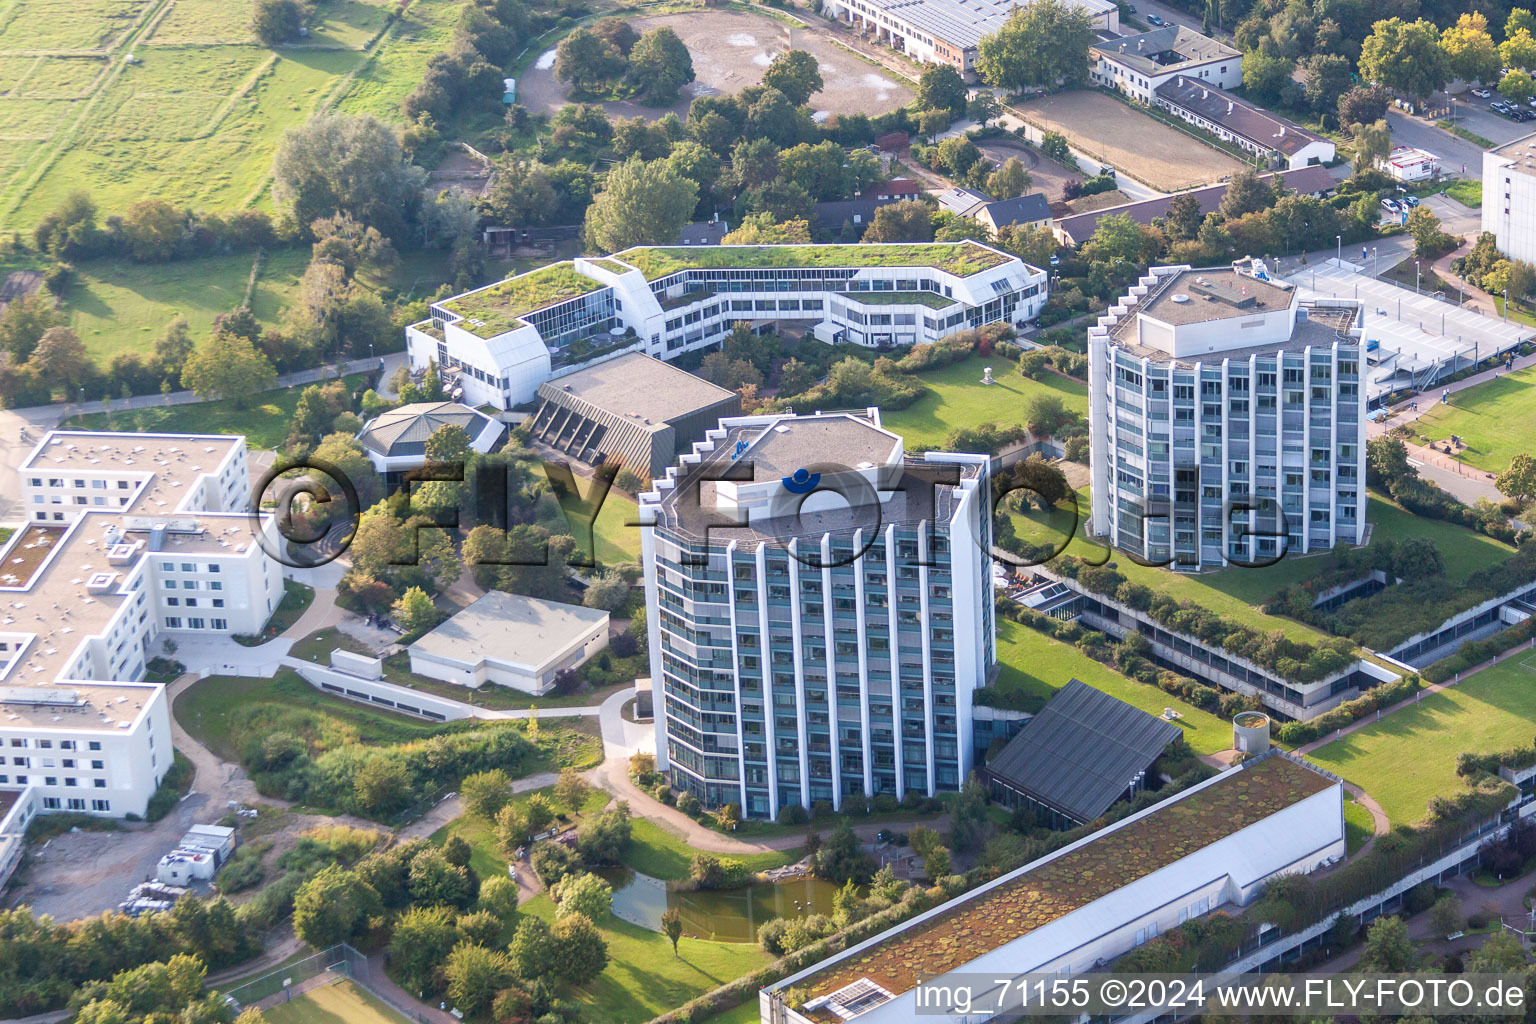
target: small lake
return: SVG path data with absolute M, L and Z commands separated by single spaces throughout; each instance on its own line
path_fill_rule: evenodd
M 637 872 L 621 869 L 599 872 L 613 887 L 613 913 L 622 919 L 659 932 L 661 915 L 674 906 L 681 912 L 685 934 L 698 938 L 731 942 L 754 942 L 759 926 L 776 917 L 794 918 L 814 913 L 832 914 L 835 884 L 806 876 L 772 883 L 759 883 L 731 891 L 669 891 L 666 882 Z

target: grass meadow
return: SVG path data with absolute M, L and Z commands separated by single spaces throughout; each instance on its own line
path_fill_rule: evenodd
M 1536 367 L 1530 367 L 1454 394 L 1450 404 L 1436 404 L 1417 421 L 1415 430 L 1437 442 L 1447 441 L 1453 433 L 1462 438 L 1468 447 L 1459 457 L 1464 463 L 1496 474 L 1507 468 L 1514 454 L 1536 450 Z
M 905 409 L 883 412 L 882 425 L 904 437 L 908 447 L 940 448 L 953 430 L 992 424 L 1008 426 L 1021 422 L 1034 396 L 1047 393 L 1059 395 L 1068 409 L 1085 414 L 1087 410 L 1087 385 L 1055 374 L 1047 374 L 1040 382 L 1023 377 L 1009 360 L 999 357 L 974 356 L 936 371 L 920 373 L 917 378 L 933 390 Z M 980 383 L 986 366 L 992 366 L 995 383 L 987 387 Z

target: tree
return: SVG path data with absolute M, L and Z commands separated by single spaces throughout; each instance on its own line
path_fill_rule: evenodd
M 1411 209 L 1406 220 L 1407 230 L 1415 242 L 1415 256 L 1422 258 L 1435 258 L 1442 249 L 1447 237 L 1441 228 L 1440 219 L 1426 206 L 1420 205 Z
M 273 47 L 298 37 L 305 19 L 305 13 L 298 0 L 254 0 L 252 29 L 264 46 Z
M 1375 22 L 1371 35 L 1364 40 L 1359 61 L 1360 76 L 1364 79 L 1381 84 L 1413 97 L 1421 104 L 1435 91 L 1444 87 L 1449 73 L 1445 51 L 1440 47 L 1439 31 L 1427 18 L 1408 23 L 1398 17 Z
M 920 133 L 926 136 L 931 140 L 950 128 L 953 118 L 950 112 L 943 108 L 932 108 L 920 111 L 917 120 Z
M 235 336 L 217 334 L 198 346 L 187 360 L 181 372 L 181 384 L 206 400 L 222 397 L 232 400 L 237 407 L 243 408 L 248 397 L 276 386 L 276 372 L 270 363 L 249 340 Z
M 45 333 L 50 329 L 67 323 L 67 316 L 58 306 L 53 296 L 42 290 L 11 301 L 0 318 L 0 348 L 9 353 L 14 364 L 25 363 Z
M 1480 948 L 1465 955 L 1464 965 L 1468 973 L 1496 973 L 1527 972 L 1528 964 L 1524 948 L 1520 940 L 1513 933 L 1501 929 L 1488 937 Z
M 513 979 L 512 961 L 505 953 L 467 942 L 461 942 L 452 949 L 443 970 L 447 985 L 447 992 L 457 1008 L 472 1016 L 489 1007 L 497 992 L 510 984 Z
M 1462 911 L 1461 899 L 1453 894 L 1447 894 L 1439 899 L 1431 909 L 1430 922 L 1436 934 L 1441 940 L 1462 929 L 1465 921 Z
M 1284 57 L 1268 55 L 1260 51 L 1253 51 L 1243 55 L 1242 64 L 1243 85 L 1250 95 L 1265 103 L 1278 102 L 1281 89 L 1290 81 L 1294 63 Z
M 369 507 L 382 497 L 382 481 L 354 434 L 337 432 L 325 435 L 312 453 L 312 458 L 332 464 L 354 484 L 361 507 Z
M 425 454 L 428 462 L 443 465 L 462 465 L 468 460 L 471 450 L 471 441 L 463 426 L 449 423 L 437 428 L 429 437 L 425 443 Z
M 1353 131 L 1356 154 L 1355 169 L 1370 168 L 1387 156 L 1390 151 L 1392 143 L 1388 122 L 1383 119 L 1370 124 L 1355 124 Z
M 1509 467 L 1496 478 L 1495 485 L 1499 492 L 1523 502 L 1536 497 L 1536 461 L 1529 453 L 1518 453 L 1512 456 Z
M 1513 68 L 1518 68 L 1528 71 L 1536 70 L 1536 38 L 1532 31 L 1522 28 L 1509 36 L 1499 47 L 1499 53 L 1504 65 Z
M 1338 102 L 1339 126 L 1347 128 L 1355 124 L 1371 124 L 1383 118 L 1390 102 L 1390 96 L 1382 86 L 1373 85 L 1366 87 L 1357 86 L 1340 95 Z
M 944 140 L 938 145 L 935 156 L 935 162 L 947 169 L 952 177 L 963 178 L 982 157 L 979 149 L 973 141 L 963 136 L 955 136 Z
M 409 587 L 394 604 L 391 609 L 392 616 L 405 631 L 407 637 L 419 637 L 431 629 L 443 618 L 429 595 L 421 587 Z
M 618 76 L 624 71 L 626 55 L 591 28 L 579 27 L 560 41 L 553 70 L 557 79 L 572 83 L 577 93 L 582 93 Z
M 1337 109 L 1339 98 L 1351 88 L 1352 68 L 1349 59 L 1337 54 L 1320 53 L 1307 56 L 1298 63 L 1305 74 L 1305 95 L 1311 108 L 1320 113 Z
M 396 919 L 388 951 L 391 965 L 398 969 L 408 987 L 419 992 L 432 987 L 435 973 L 451 953 L 458 941 L 454 910 L 445 906 L 409 907 Z
M 999 30 L 980 39 L 976 70 L 991 84 L 1015 92 L 1030 88 L 1080 87 L 1086 84 L 1089 66 L 1088 51 L 1096 36 L 1092 21 L 1085 10 L 1065 0 L 1039 0 L 1024 7 L 1017 7 Z
M 519 891 L 517 883 L 508 876 L 499 874 L 483 879 L 477 898 L 479 907 L 496 916 L 503 924 L 509 924 L 514 920 L 519 899 Z
M 573 768 L 567 767 L 560 770 L 553 792 L 555 799 L 570 812 L 579 812 L 584 805 L 593 787 Z
M 591 920 L 580 914 L 574 914 L 559 919 L 551 930 L 552 945 L 556 953 L 554 968 L 556 975 L 574 986 L 583 985 L 595 978 L 607 966 L 608 956 L 606 944 Z
M 961 117 L 965 112 L 968 94 L 968 88 L 959 71 L 947 64 L 926 64 L 919 80 L 916 92 L 918 110 L 944 109 L 953 118 Z
M 770 212 L 746 215 L 735 229 L 723 236 L 722 245 L 751 245 L 797 243 L 807 243 L 811 241 L 809 222 L 803 219 L 796 219 L 780 222 Z
M 915 852 L 925 860 L 925 869 L 930 879 L 936 879 L 949 873 L 949 854 L 938 832 L 924 825 L 917 825 L 910 831 L 908 841 Z
M 535 793 L 524 802 L 522 810 L 530 834 L 540 833 L 554 821 L 555 811 L 543 794 Z
M 1272 187 L 1265 181 L 1258 178 L 1257 174 L 1250 169 L 1245 169 L 1234 174 L 1223 197 L 1219 210 L 1223 218 L 1230 221 L 1241 217 L 1246 214 L 1265 210 L 1274 203 L 1274 193 Z
M 1407 448 L 1401 440 L 1388 436 L 1367 440 L 1367 453 L 1368 485 L 1375 487 L 1389 488 L 1394 481 L 1418 475 L 1408 462 Z
M 683 930 L 682 914 L 675 906 L 663 912 L 660 921 L 662 932 L 670 941 L 674 950 L 674 956 L 678 957 L 678 946 Z
M 1501 72 L 1500 54 L 1489 33 L 1487 16 L 1479 12 L 1461 13 L 1455 25 L 1447 28 L 1441 33 L 1440 45 L 1445 54 L 1447 71 L 1450 76 L 1466 81 L 1493 82 Z
M 863 237 L 863 242 L 925 242 L 934 240 L 933 209 L 920 200 L 904 200 L 878 207 Z
M 980 848 L 986 835 L 988 799 L 986 788 L 973 775 L 968 778 L 950 805 L 950 847 L 957 852 L 965 853 Z
M 135 262 L 163 262 L 172 258 L 188 233 L 188 215 L 165 201 L 156 199 L 144 199 L 131 204 L 122 220 L 121 227 L 122 236 Z
M 1518 31 L 1536 32 L 1536 19 L 1529 8 L 1513 7 L 1510 11 L 1504 27 L 1504 34 L 1506 38 L 1513 37 Z
M 497 768 L 464 777 L 459 787 L 460 799 L 465 810 L 470 814 L 488 821 L 495 821 L 512 796 L 511 779 L 504 770 Z
M 830 141 L 814 145 L 803 143 L 785 151 L 779 155 L 779 173 L 782 178 L 800 186 L 816 201 L 830 201 L 847 198 L 854 190 L 847 171 L 848 156 L 842 147 Z
M 648 103 L 657 106 L 667 106 L 676 103 L 680 87 L 695 80 L 695 73 L 690 54 L 686 46 L 671 28 L 661 27 L 646 32 L 635 46 L 629 57 L 629 77 L 638 84 Z
M 1031 175 L 1022 161 L 1015 157 L 1011 157 L 988 176 L 987 183 L 987 192 L 996 199 L 1001 200 L 1016 198 L 1024 195 L 1030 188 L 1032 181 Z
M 545 222 L 556 208 L 556 195 L 543 165 L 511 155 L 504 155 L 497 160 L 489 188 L 481 200 L 481 206 L 487 216 L 499 224 L 509 226 L 531 225 Z
M 577 850 L 585 864 L 597 866 L 618 864 L 631 840 L 632 828 L 628 804 L 621 800 L 615 807 L 590 820 L 584 822 L 578 827 Z
M 288 209 L 297 224 L 306 225 L 337 212 L 346 212 L 359 222 L 377 227 L 386 236 L 400 237 L 404 223 L 415 211 L 426 178 L 423 169 L 407 163 L 393 129 L 374 117 L 322 113 L 285 132 L 273 162 L 274 196 Z
M 1528 72 L 1519 68 L 1512 68 L 1509 74 L 1504 76 L 1497 88 L 1502 97 L 1518 105 L 1524 106 L 1536 92 L 1536 82 Z
M 812 873 L 818 877 L 842 884 L 850 880 L 863 885 L 873 876 L 876 866 L 873 858 L 864 851 L 847 820 L 840 820 L 831 833 L 822 843 L 812 858 Z
M 824 84 L 816 58 L 808 52 L 800 50 L 788 50 L 775 56 L 764 73 L 762 84 L 778 89 L 795 106 L 805 106 L 814 94 L 822 89 Z
M 681 176 L 664 160 L 645 162 L 635 156 L 611 169 L 586 215 L 585 233 L 589 245 L 603 252 L 616 252 L 638 244 L 675 244 L 697 202 L 698 188 L 694 182 Z
M 1146 264 L 1157 249 L 1155 240 L 1144 226 L 1136 222 L 1126 213 L 1101 218 L 1092 236 L 1083 245 L 1083 255 L 1094 263 L 1113 263 L 1117 261 L 1132 264 Z
M 295 931 L 301 939 L 318 949 L 324 949 L 342 942 L 349 942 L 367 928 L 370 920 L 383 912 L 378 892 L 353 871 L 332 864 L 323 868 L 299 887 L 294 896 L 293 920 Z
M 43 333 L 31 355 L 30 364 L 45 380 L 62 384 L 70 394 L 85 381 L 87 373 L 94 371 L 94 365 L 83 343 L 70 328 L 56 325 Z
M 1367 933 L 1364 950 L 1359 962 L 1363 971 L 1375 973 L 1397 973 L 1411 970 L 1418 965 L 1418 953 L 1401 918 L 1389 915 L 1374 922 Z
M 1438 547 L 1428 537 L 1408 537 L 1398 543 L 1392 553 L 1392 574 L 1410 582 L 1417 582 L 1446 575 L 1443 557 Z
M 572 914 L 579 914 L 594 922 L 602 920 L 612 912 L 612 889 L 606 881 L 591 873 L 581 873 L 566 876 L 551 889 L 551 895 L 557 905 L 557 919 L 562 919 Z

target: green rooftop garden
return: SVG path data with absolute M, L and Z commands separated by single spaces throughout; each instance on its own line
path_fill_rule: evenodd
M 598 257 L 588 257 L 587 261 L 597 267 L 610 273 L 617 274 L 623 274 L 628 272 L 631 268 L 614 260 Z
M 522 317 L 534 311 L 606 287 L 602 283 L 577 273 L 572 262 L 562 262 L 535 270 L 441 304 L 442 308 L 465 318 L 457 325 L 482 338 L 491 338 L 514 329 Z
M 797 985 L 810 998 L 825 995 L 865 977 L 897 994 L 911 990 L 918 982 L 960 968 L 980 956 L 1079 909 L 1218 840 L 1228 836 L 1332 785 L 1327 778 L 1278 755 L 1230 774 L 1211 785 L 974 898 L 817 973 Z
M 650 281 L 686 269 L 852 267 L 931 267 L 959 276 L 969 276 L 1005 262 L 1010 257 L 968 241 L 951 243 L 909 244 L 660 247 L 639 247 L 616 254 L 640 270 Z
M 908 292 L 890 292 L 859 291 L 838 293 L 845 299 L 868 305 L 885 305 L 918 304 L 935 309 L 941 309 L 955 304 L 958 300 L 926 291 Z

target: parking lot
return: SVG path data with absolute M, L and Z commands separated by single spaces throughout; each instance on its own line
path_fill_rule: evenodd
M 1536 120 L 1518 122 L 1491 109 L 1489 104 L 1503 100 L 1495 90 L 1489 98 L 1485 99 L 1473 96 L 1469 91 L 1454 101 L 1452 107 L 1456 124 L 1497 144 L 1501 144 L 1536 132 Z M 1536 109 L 1526 105 L 1526 109 L 1536 115 Z

